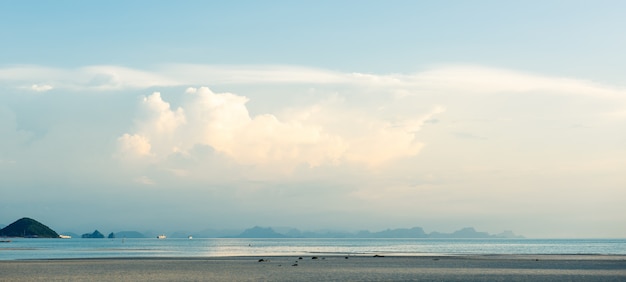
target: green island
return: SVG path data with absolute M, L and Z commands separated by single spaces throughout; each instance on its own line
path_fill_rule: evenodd
M 59 234 L 45 225 L 35 220 L 30 218 L 25 217 L 16 221 L 1 229 L 0 230 L 0 237 L 13 237 L 36 238 L 59 238 Z

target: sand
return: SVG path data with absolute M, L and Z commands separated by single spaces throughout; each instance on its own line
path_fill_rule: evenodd
M 386 256 L 382 257 L 362 256 L 352 256 L 347 259 L 343 256 L 319 256 L 314 260 L 312 256 L 294 257 L 233 257 L 211 258 L 128 258 L 94 259 L 32 260 L 0 261 L 0 281 L 199 281 L 626 281 L 626 256 L 572 255 L 514 255 L 482 255 L 480 256 Z

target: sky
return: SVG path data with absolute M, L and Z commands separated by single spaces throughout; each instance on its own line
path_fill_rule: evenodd
M 0 223 L 7 224 L 27 215 L 61 232 L 144 230 L 162 231 L 247 228 L 254 226 L 286 226 L 307 230 L 377 230 L 421 226 L 427 231 L 449 232 L 470 226 L 493 234 L 508 230 L 533 238 L 565 237 L 626 238 L 626 43 L 624 1 L 97 1 L 4 1 L 0 2 Z

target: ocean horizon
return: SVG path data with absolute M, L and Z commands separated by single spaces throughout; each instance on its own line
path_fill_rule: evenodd
M 19 238 L 6 238 L 11 241 L 0 243 L 0 260 L 59 259 L 112 258 L 206 257 L 261 256 L 320 256 L 324 255 L 357 256 L 382 255 L 395 256 L 408 256 L 485 255 L 492 254 L 517 255 L 626 255 L 626 239 L 503 239 L 499 238 L 477 239 L 443 239 L 421 238 L 414 239 L 380 238 L 320 238 L 198 238 L 188 239 L 170 238 L 164 239 L 142 238 L 86 239 L 81 238 L 65 239 Z

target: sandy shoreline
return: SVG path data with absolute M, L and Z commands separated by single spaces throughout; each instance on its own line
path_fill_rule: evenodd
M 434 281 L 626 281 L 626 256 L 582 255 L 482 255 L 460 256 L 387 256 L 383 257 L 361 256 L 320 256 L 315 259 L 311 256 L 295 257 L 220 257 L 198 258 L 116 258 L 0 261 L 0 281 L 83 281 L 87 280 L 104 281 Z

